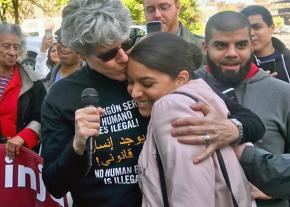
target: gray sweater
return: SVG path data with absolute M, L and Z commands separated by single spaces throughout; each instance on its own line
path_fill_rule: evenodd
M 264 124 L 266 129 L 264 137 L 255 144 L 257 146 L 274 154 L 290 153 L 290 84 L 280 80 L 273 78 L 261 69 L 259 69 L 259 72 L 250 78 L 244 81 L 235 88 L 235 92 L 239 103 L 241 104 L 255 113 L 260 117 Z M 227 89 L 208 72 L 204 69 L 200 69 L 198 72 L 201 76 L 222 91 Z M 268 204 L 273 207 L 282 207 L 289 206 L 286 200 L 271 200 L 257 206 L 268 206 Z
M 235 88 L 235 92 L 239 103 L 241 104 L 255 113 L 260 117 L 266 127 L 266 131 L 263 139 L 257 142 L 256 145 L 274 154 L 279 154 L 287 152 L 290 152 L 290 84 L 271 77 L 267 73 L 260 69 L 258 73 L 249 79 L 244 81 Z M 212 75 L 203 69 L 198 71 L 205 79 L 210 81 L 215 86 L 222 91 L 226 89 L 223 85 L 216 80 Z

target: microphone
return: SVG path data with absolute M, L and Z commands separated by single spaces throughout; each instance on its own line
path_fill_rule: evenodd
M 89 107 L 91 106 L 96 107 L 99 101 L 99 96 L 97 91 L 93 88 L 87 88 L 83 90 L 81 96 L 81 103 L 83 107 Z M 92 166 L 93 156 L 93 143 L 94 137 L 90 136 L 87 140 L 86 145 L 86 151 L 87 167 L 88 167 L 86 175 L 89 172 Z

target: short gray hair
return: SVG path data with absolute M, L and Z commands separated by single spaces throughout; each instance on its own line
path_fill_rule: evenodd
M 113 44 L 124 41 L 129 38 L 131 19 L 130 12 L 127 7 L 123 6 L 120 0 L 70 0 L 66 7 L 63 9 L 62 16 L 61 36 L 64 43 L 80 54 L 85 55 L 90 55 L 94 51 L 96 47 L 109 47 Z
M 5 34 L 10 34 L 14 35 L 18 37 L 20 41 L 19 50 L 19 58 L 23 56 L 25 54 L 26 50 L 26 43 L 24 34 L 23 34 L 19 25 L 6 22 L 0 22 L 0 35 Z

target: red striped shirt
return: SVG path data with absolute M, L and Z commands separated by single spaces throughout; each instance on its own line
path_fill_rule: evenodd
M 12 78 L 12 75 L 0 75 L 0 97 L 2 97 L 3 93 L 7 87 L 9 83 Z

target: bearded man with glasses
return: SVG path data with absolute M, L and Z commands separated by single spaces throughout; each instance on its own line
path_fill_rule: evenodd
M 42 150 L 41 154 L 44 158 L 44 164 L 42 175 L 44 183 L 50 193 L 57 198 L 61 197 L 70 191 L 72 195 L 74 206 L 94 207 L 98 206 L 107 207 L 141 207 L 142 196 L 137 183 L 139 179 L 137 161 L 145 139 L 148 121 L 139 114 L 137 104 L 129 95 L 127 91 L 126 72 L 128 57 L 127 52 L 135 42 L 135 37 L 130 32 L 131 19 L 129 10 L 123 7 L 120 0 L 71 0 L 64 9 L 61 30 L 61 41 L 82 56 L 86 62 L 85 66 L 71 75 L 56 82 L 51 88 L 42 106 Z M 237 116 L 241 117 L 246 141 L 250 138 L 260 138 L 263 133 L 263 125 L 256 116 L 244 109 L 234 106 Z M 219 123 L 224 123 L 222 129 L 218 126 L 211 130 L 212 133 L 220 135 L 219 137 L 229 143 L 235 141 L 239 138 L 239 129 L 228 119 L 223 119 L 218 116 L 212 116 Z M 103 108 L 91 107 L 84 107 L 81 102 L 81 95 L 86 88 L 93 88 L 97 90 L 99 101 L 95 104 Z M 88 169 L 86 159 L 86 145 L 88 137 L 93 137 L 93 158 L 92 167 Z M 215 148 L 213 135 L 209 133 L 211 137 L 211 148 Z M 203 140 L 200 131 L 196 129 L 197 137 Z

